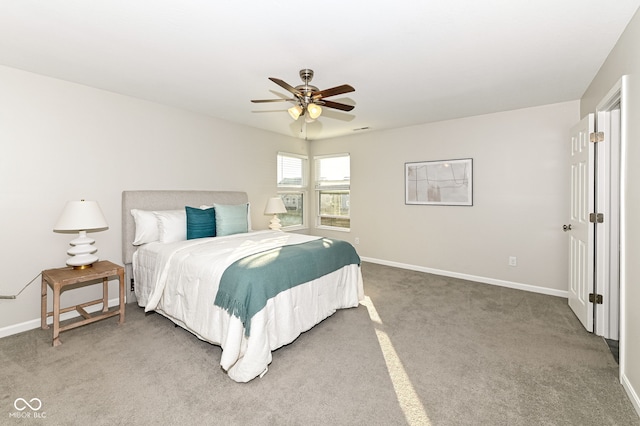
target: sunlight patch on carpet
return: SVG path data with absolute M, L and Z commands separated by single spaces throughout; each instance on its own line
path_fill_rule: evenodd
M 375 330 L 387 367 L 396 394 L 401 408 L 409 425 L 420 425 L 427 426 L 431 425 L 429 418 L 417 394 L 387 333 L 383 330 L 384 326 L 373 303 L 369 297 L 366 295 L 361 304 L 367 308 L 371 320 L 375 325 Z

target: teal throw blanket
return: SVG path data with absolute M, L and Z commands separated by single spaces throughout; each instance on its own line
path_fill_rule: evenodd
M 245 336 L 250 336 L 251 318 L 266 306 L 267 300 L 286 290 L 338 270 L 347 265 L 360 263 L 360 258 L 351 244 L 340 240 L 323 238 L 309 242 L 276 248 L 248 256 L 235 262 L 226 269 L 222 276 L 214 304 L 224 309 L 241 320 L 245 328 Z

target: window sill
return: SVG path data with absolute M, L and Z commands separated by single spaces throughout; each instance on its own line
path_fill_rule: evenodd
M 320 226 L 316 226 L 316 229 L 328 230 L 332 231 L 345 232 L 350 232 L 350 228 L 345 228 L 328 226 L 324 225 L 318 225 Z
M 294 226 L 282 227 L 281 230 L 286 232 L 295 231 L 307 230 L 310 229 L 306 226 L 300 225 L 296 225 L 298 226 Z

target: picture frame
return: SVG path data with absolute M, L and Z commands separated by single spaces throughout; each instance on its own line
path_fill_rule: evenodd
M 459 159 L 415 162 L 405 162 L 405 204 L 410 205 L 473 206 L 473 158 L 468 158 Z

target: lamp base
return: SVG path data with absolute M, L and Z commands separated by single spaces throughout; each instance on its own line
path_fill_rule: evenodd
M 66 263 L 68 266 L 72 266 L 75 269 L 82 269 L 91 267 L 93 263 L 97 262 L 99 260 L 98 257 L 92 254 L 84 254 L 80 255 L 76 255 L 68 259 Z
M 78 237 L 70 242 L 73 247 L 68 250 L 67 253 L 72 256 L 67 260 L 66 264 L 73 267 L 75 269 L 82 269 L 91 267 L 94 262 L 98 261 L 98 257 L 94 254 L 97 250 L 96 246 L 91 245 L 96 241 L 86 235 L 86 231 L 80 231 Z
M 75 270 L 81 270 L 88 269 L 93 267 L 93 262 L 92 264 L 84 265 L 73 266 L 71 267 Z
M 281 228 L 282 228 L 280 219 L 277 216 L 277 214 L 274 214 L 273 217 L 270 222 L 269 228 L 273 230 L 281 230 Z

